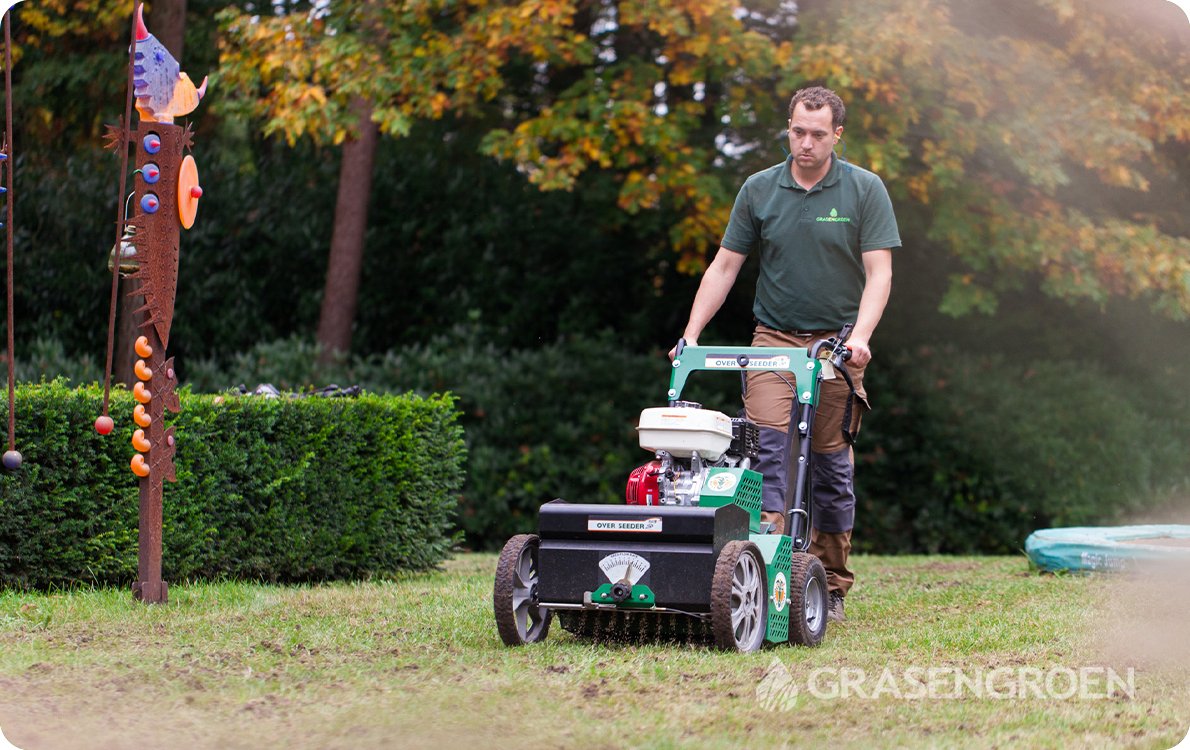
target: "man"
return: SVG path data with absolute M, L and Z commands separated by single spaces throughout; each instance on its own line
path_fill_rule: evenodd
M 700 283 L 684 334 L 687 344 L 696 345 L 699 335 L 723 303 L 749 253 L 759 252 L 760 266 L 753 311 L 756 319 L 753 346 L 811 347 L 814 341 L 836 334 L 847 322 L 856 324 L 848 341 L 852 354 L 847 366 L 858 397 L 849 425 L 842 425 L 851 391 L 842 377 L 824 381 L 813 430 L 814 498 L 811 550 L 827 570 L 831 621 L 844 620 L 843 600 L 855 579 L 847 567 L 855 511 L 853 451 L 850 444 L 868 407 L 862 374 L 872 355 L 869 344 L 890 295 L 892 272 L 892 249 L 901 245 L 891 202 L 879 176 L 836 158 L 834 148 L 842 134 L 846 108 L 834 92 L 818 86 L 797 91 L 790 102 L 788 129 L 790 155 L 786 161 L 749 177 L 738 194 L 720 249 Z M 784 530 L 785 454 L 793 392 L 776 373 L 749 373 L 745 403 L 748 418 L 760 426 L 761 450 L 756 469 L 764 475 L 763 518 L 778 534 Z

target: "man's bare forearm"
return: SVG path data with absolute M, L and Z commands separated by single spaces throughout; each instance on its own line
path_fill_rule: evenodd
M 683 336 L 689 344 L 695 344 L 705 327 L 719 310 L 726 299 L 746 259 L 745 255 L 721 247 L 712 263 L 705 272 L 695 297 Z
M 864 253 L 866 280 L 860 303 L 855 327 L 849 340 L 849 344 L 852 350 L 852 361 L 858 366 L 865 366 L 870 359 L 871 355 L 869 342 L 881 318 L 891 292 L 892 276 L 892 250 L 875 250 Z

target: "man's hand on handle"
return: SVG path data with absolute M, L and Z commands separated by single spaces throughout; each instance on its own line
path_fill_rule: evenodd
M 688 337 L 684 337 L 684 346 L 698 346 L 696 338 Z M 675 345 L 668 353 L 669 361 L 673 361 L 676 357 L 678 345 Z
M 869 346 L 866 340 L 859 339 L 854 336 L 847 341 L 847 347 L 851 352 L 851 356 L 849 362 L 859 368 L 863 368 L 870 362 L 872 354 Z

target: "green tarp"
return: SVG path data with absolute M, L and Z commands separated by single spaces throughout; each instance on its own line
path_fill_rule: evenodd
M 1041 569 L 1049 571 L 1123 570 L 1145 562 L 1179 562 L 1190 565 L 1190 525 L 1135 525 L 1111 527 L 1077 527 L 1042 529 L 1031 534 L 1025 541 L 1025 553 Z

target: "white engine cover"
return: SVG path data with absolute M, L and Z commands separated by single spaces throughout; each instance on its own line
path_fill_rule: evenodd
M 696 451 L 704 460 L 717 461 L 729 447 L 733 436 L 731 420 L 728 416 L 718 411 L 692 408 L 656 407 L 643 410 L 637 427 L 640 446 L 650 451 L 666 451 L 675 457 L 688 458 Z

